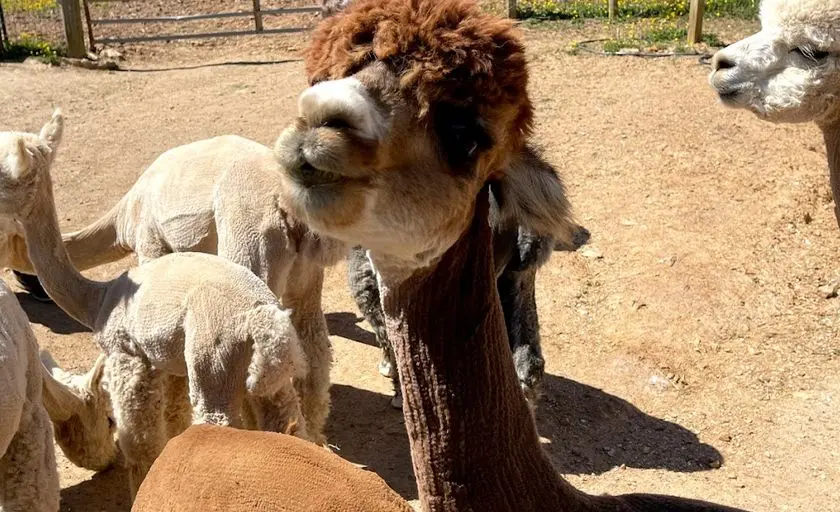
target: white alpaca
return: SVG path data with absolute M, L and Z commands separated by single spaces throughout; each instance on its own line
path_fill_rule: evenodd
M 296 382 L 309 434 L 314 441 L 325 445 L 323 430 L 329 410 L 329 377 L 331 350 L 321 300 L 324 267 L 335 264 L 346 252 L 343 244 L 316 236 L 299 220 L 288 213 L 280 196 L 280 171 L 271 149 L 254 141 L 230 135 L 195 142 L 166 151 L 153 162 L 132 187 L 109 212 L 87 227 L 62 236 L 71 260 L 77 269 L 84 270 L 119 259 L 132 251 L 136 253 L 141 264 L 170 253 L 197 252 L 215 254 L 246 267 L 264 281 L 291 313 L 291 321 L 300 337 L 309 367 L 305 377 Z M 0 264 L 25 272 L 33 272 L 22 232 L 13 225 L 0 226 Z
M 836 206 L 840 198 L 840 0 L 764 0 L 759 11 L 763 30 L 718 52 L 713 59 L 713 71 L 709 79 L 724 105 L 748 109 L 767 121 L 783 123 L 815 122 L 823 132 L 828 154 L 832 190 L 835 201 L 835 214 L 840 224 L 840 207 Z
M 106 356 L 105 377 L 117 427 L 119 447 L 125 457 L 132 497 L 155 459 L 172 433 L 165 400 L 173 398 L 172 386 L 188 390 L 194 421 L 285 432 L 291 422 L 297 425 L 299 436 L 308 437 L 293 379 L 303 377 L 307 366 L 288 312 L 282 309 L 270 289 L 248 269 L 213 255 L 194 253 L 171 254 L 149 262 L 105 283 L 87 280 L 72 266 L 59 232 L 49 170 L 63 130 L 63 119 L 57 111 L 38 135 L 14 132 L 0 133 L 0 150 L 9 156 L 0 175 L 0 216 L 12 217 L 22 226 L 33 265 L 48 293 L 63 310 L 91 329 Z
M 59 483 L 52 440 L 53 433 L 47 413 L 42 402 L 41 364 L 38 355 L 38 345 L 27 318 L 12 292 L 0 280 L 0 512 L 56 512 L 59 508 Z M 0 147 L 0 165 L 5 171 L 6 165 L 14 165 L 14 156 Z

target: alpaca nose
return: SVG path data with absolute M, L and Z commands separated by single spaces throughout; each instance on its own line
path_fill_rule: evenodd
M 735 61 L 723 53 L 723 51 L 718 51 L 714 56 L 712 62 L 712 67 L 713 71 L 717 71 L 736 67 Z
M 299 113 L 306 121 L 310 128 L 326 127 L 340 130 L 349 129 L 367 139 L 375 140 L 381 137 L 383 126 L 383 121 L 378 109 L 359 80 L 353 77 L 321 82 L 309 88 L 302 93 L 299 99 Z

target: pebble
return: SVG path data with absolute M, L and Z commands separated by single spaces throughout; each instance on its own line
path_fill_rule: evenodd
M 580 251 L 581 255 L 587 258 L 594 259 L 603 259 L 603 253 L 598 249 L 591 246 L 587 246 Z
M 838 290 L 840 290 L 840 280 L 836 280 L 821 286 L 818 289 L 818 290 L 822 296 L 826 299 L 837 297 L 838 293 Z

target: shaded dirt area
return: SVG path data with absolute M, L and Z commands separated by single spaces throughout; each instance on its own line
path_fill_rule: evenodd
M 568 41 L 599 36 L 598 26 L 582 26 L 565 31 L 527 30 L 533 74 L 531 89 L 538 113 L 536 137 L 565 176 L 578 217 L 593 233 L 590 252 L 558 253 L 538 277 L 538 299 L 548 374 L 537 420 L 546 447 L 558 468 L 575 484 L 591 492 L 653 491 L 699 497 L 760 511 L 840 509 L 840 450 L 837 446 L 840 406 L 839 299 L 822 299 L 816 288 L 839 273 L 840 234 L 833 217 L 822 142 L 815 127 L 766 125 L 747 113 L 722 110 L 706 83 L 707 68 L 694 59 L 605 58 L 567 55 Z M 68 230 L 93 221 L 122 195 L 157 154 L 176 145 L 219 134 L 237 133 L 270 145 L 295 112 L 297 95 L 306 85 L 296 51 L 251 48 L 255 57 L 288 63 L 242 66 L 189 66 L 242 58 L 235 47 L 215 51 L 185 50 L 161 62 L 136 57 L 128 66 L 171 70 L 148 72 L 101 72 L 20 65 L 0 65 L 0 129 L 37 129 L 56 104 L 66 111 L 69 126 L 53 173 L 61 223 Z M 344 265 L 329 270 L 324 300 L 335 347 L 333 406 L 329 435 L 344 457 L 374 469 L 407 498 L 416 497 L 401 414 L 388 407 L 389 382 L 375 371 L 378 353 L 346 290 Z M 89 334 L 53 307 L 37 304 L 20 294 L 41 343 L 65 366 L 81 371 L 93 363 L 97 350 Z M 61 460 L 65 511 L 127 511 L 120 471 L 93 476 Z M 131 259 L 89 273 L 103 279 L 134 263 Z M 286 39 L 292 47 L 303 47 L 305 40 Z

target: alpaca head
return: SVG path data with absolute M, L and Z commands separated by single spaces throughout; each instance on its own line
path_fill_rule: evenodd
M 20 132 L 0 132 L 0 218 L 5 218 L 7 222 L 18 219 L 23 220 L 28 218 L 37 202 L 42 199 L 44 193 L 50 194 L 51 187 L 49 175 L 49 169 L 59 145 L 63 129 L 63 118 L 60 111 L 56 110 L 51 118 L 42 128 L 39 134 Z
M 748 109 L 765 119 L 776 122 L 800 122 L 815 121 L 822 124 L 840 121 L 840 55 L 840 0 L 763 0 L 760 11 L 761 31 L 718 52 L 714 58 L 710 82 L 725 105 Z
M 100 355 L 92 369 L 84 375 L 74 375 L 61 369 L 46 351 L 41 351 L 44 403 L 53 423 L 56 441 L 67 458 L 78 466 L 97 471 L 107 468 L 116 461 L 118 452 L 115 437 L 115 429 L 109 395 L 103 385 L 105 355 Z
M 472 216 L 476 194 L 489 177 L 502 173 L 515 153 L 522 151 L 532 122 L 532 108 L 526 90 L 528 75 L 523 47 L 511 23 L 481 12 L 473 3 L 462 0 L 359 0 L 337 15 L 321 22 L 306 56 L 306 67 L 311 86 L 299 96 L 299 118 L 280 135 L 274 150 L 283 168 L 287 203 L 315 230 L 343 241 L 364 246 L 405 268 L 423 267 L 447 250 L 464 230 Z

